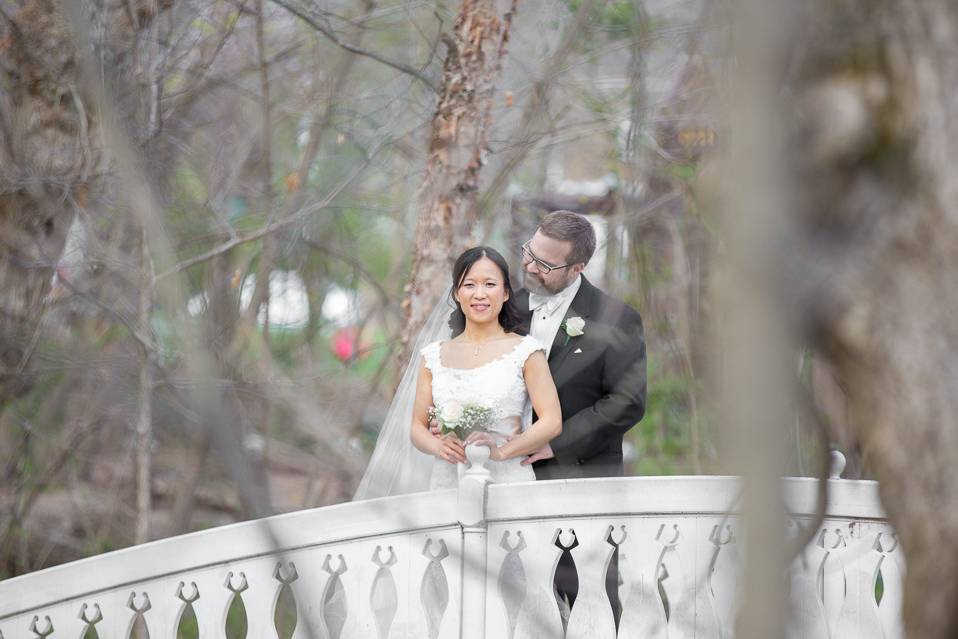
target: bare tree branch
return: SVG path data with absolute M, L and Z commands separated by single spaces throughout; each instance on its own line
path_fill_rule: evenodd
M 338 46 L 354 54 L 367 57 L 415 78 L 433 91 L 438 93 L 438 87 L 435 82 L 420 71 L 408 65 L 392 60 L 379 54 L 359 47 L 340 39 L 324 21 L 324 13 L 313 4 L 291 0 L 271 0 L 300 18 L 312 27 L 321 33 Z
M 481 196 L 473 215 L 477 217 L 497 201 L 515 174 L 517 168 L 536 144 L 540 140 L 553 130 L 554 124 L 560 120 L 561 116 L 554 118 L 549 117 L 549 92 L 565 62 L 579 40 L 580 35 L 595 7 L 603 8 L 608 0 L 585 0 L 579 7 L 570 23 L 565 28 L 561 39 L 554 52 L 550 54 L 548 61 L 541 74 L 530 89 L 530 97 L 523 112 L 515 134 L 510 136 L 513 141 L 499 169 L 491 180 L 490 185 Z M 487 216 L 484 235 L 488 236 L 495 221 L 495 216 Z
M 390 295 L 383 285 L 364 267 L 360 261 L 329 246 L 319 243 L 304 237 L 301 241 L 308 246 L 348 265 L 368 283 L 375 289 L 381 300 L 387 304 L 390 300 Z
M 266 48 L 263 25 L 265 17 L 263 0 L 256 0 L 255 36 L 260 82 L 260 116 L 262 120 L 260 159 L 262 209 L 266 215 L 267 225 L 272 224 L 275 216 L 272 183 L 273 174 L 272 161 L 272 127 L 271 90 L 269 73 L 270 69 L 266 59 Z M 275 238 L 270 234 L 265 236 L 257 265 L 255 283 L 249 305 L 241 320 L 247 324 L 255 323 L 261 306 L 265 305 L 266 321 L 264 328 L 264 339 L 269 340 L 269 281 L 276 253 Z
M 327 208 L 336 197 L 369 165 L 376 154 L 383 145 L 379 144 L 366 157 L 347 177 L 344 181 L 319 202 L 305 207 L 296 213 L 286 218 L 267 225 L 257 230 L 237 237 L 221 245 L 192 258 L 182 261 L 172 268 L 157 275 L 154 279 L 155 283 L 202 263 L 242 245 L 265 237 L 295 223 L 300 222 L 313 213 Z

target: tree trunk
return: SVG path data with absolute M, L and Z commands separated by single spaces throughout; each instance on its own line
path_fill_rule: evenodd
M 210 438 L 207 433 L 198 442 L 194 442 L 190 449 L 189 459 L 185 464 L 185 470 L 176 486 L 173 502 L 169 535 L 178 535 L 190 532 L 192 516 L 196 499 L 196 493 L 205 468 L 208 462 L 210 449 Z
M 449 273 L 453 260 L 468 244 L 476 215 L 480 172 L 485 162 L 487 130 L 489 126 L 493 89 L 499 74 L 518 0 L 462 0 L 451 36 L 444 36 L 447 52 L 436 113 L 433 118 L 424 183 L 418 194 L 419 214 L 412 271 L 403 304 L 407 315 L 402 361 L 406 361 L 411 338 L 423 325 L 434 304 L 449 286 Z
M 58 5 L 50 0 L 31 0 L 1 23 L 4 47 L 0 47 L 0 72 L 3 88 L 0 92 L 0 284 L 0 405 L 29 388 L 24 376 L 44 309 L 44 302 L 78 204 L 82 203 L 91 184 L 104 182 L 93 178 L 106 172 L 107 159 L 101 147 L 97 113 L 81 89 L 78 58 Z M 157 14 L 172 5 L 172 0 L 153 1 L 136 0 L 106 7 L 98 18 L 110 33 L 111 61 L 120 62 L 131 35 L 146 26 Z
M 144 543 L 149 540 L 151 533 L 152 489 L 152 445 L 153 439 L 152 422 L 153 364 L 153 353 L 146 345 L 142 345 L 140 351 L 139 374 L 139 403 L 136 430 L 136 518 L 135 543 Z M 149 336 L 153 294 L 153 271 L 149 252 L 146 229 L 142 228 L 140 240 L 140 265 L 141 287 L 139 294 L 139 328 L 141 335 Z
M 274 205 L 272 183 L 272 118 L 270 82 L 264 34 L 264 4 L 262 0 L 256 0 L 256 46 L 260 85 L 261 146 L 260 154 L 261 203 L 264 217 L 268 224 L 274 221 Z M 276 239 L 273 233 L 263 238 L 262 248 L 259 256 L 254 288 L 247 308 L 243 318 L 244 327 L 240 334 L 244 334 L 247 330 L 252 333 L 257 322 L 260 308 L 264 309 L 265 320 L 263 328 L 263 336 L 267 346 L 269 342 L 269 321 L 270 279 L 276 255 Z
M 860 0 L 840 3 L 818 2 L 809 7 L 800 52 L 791 66 L 800 130 L 792 150 L 802 198 L 799 218 L 805 242 L 794 254 L 801 270 L 794 281 L 803 287 L 800 303 L 810 310 L 809 334 L 849 394 L 849 420 L 879 481 L 884 506 L 901 540 L 907 560 L 904 617 L 907 636 L 913 639 L 958 636 L 958 474 L 958 286 L 958 105 L 953 94 L 958 82 L 958 7 L 950 0 L 930 0 L 920 3 Z
M 51 2 L 41 0 L 27 4 L 4 25 L 5 47 L 0 50 L 0 66 L 3 76 L 0 111 L 0 242 L 0 404 L 28 389 L 22 373 L 30 355 L 30 345 L 39 326 L 44 301 L 74 215 L 74 208 L 67 204 L 81 186 L 80 176 L 92 172 L 98 160 L 83 151 L 90 149 L 91 118 L 75 88 L 79 84 L 72 56 L 62 50 L 62 42 L 69 39 L 65 26 Z
M 785 462 L 786 434 L 793 404 L 794 368 L 792 364 L 794 315 L 782 301 L 780 256 L 791 240 L 790 193 L 784 165 L 784 136 L 780 122 L 783 102 L 779 85 L 786 43 L 781 30 L 789 25 L 779 19 L 787 3 L 783 0 L 740 0 L 732 4 L 734 46 L 730 52 L 737 64 L 730 86 L 729 120 L 733 132 L 728 149 L 721 226 L 728 259 L 724 261 L 724 277 L 717 282 L 714 331 L 717 346 L 714 360 L 715 386 L 721 393 L 718 408 L 726 470 L 741 477 L 742 537 L 748 540 L 739 593 L 742 604 L 735 622 L 736 639 L 783 639 L 785 635 L 785 515 L 779 487 Z

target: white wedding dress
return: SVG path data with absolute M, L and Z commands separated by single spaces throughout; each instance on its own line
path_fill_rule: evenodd
M 531 416 L 531 406 L 523 375 L 523 364 L 534 351 L 544 349 L 536 339 L 526 335 L 511 350 L 496 358 L 475 368 L 451 368 L 443 365 L 440 354 L 442 341 L 432 342 L 420 351 L 431 374 L 434 406 L 446 406 L 454 403 L 462 405 L 471 403 L 493 408 L 495 421 L 490 431 L 504 442 L 505 437 L 515 433 L 517 424 L 523 430 L 528 427 Z M 500 462 L 490 461 L 486 464 L 495 483 L 526 481 L 535 480 L 532 465 L 521 465 L 522 458 L 514 458 Z M 434 457 L 429 484 L 429 490 L 454 488 L 458 486 L 461 467 Z

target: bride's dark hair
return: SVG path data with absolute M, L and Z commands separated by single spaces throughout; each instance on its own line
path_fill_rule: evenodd
M 510 277 L 508 264 L 501 254 L 493 248 L 486 246 L 477 246 L 467 250 L 459 256 L 454 265 L 452 275 L 452 289 L 450 293 L 450 300 L 454 308 L 449 319 L 449 324 L 454 338 L 465 330 L 465 316 L 460 306 L 456 301 L 454 295 L 474 264 L 484 257 L 489 259 L 502 271 L 505 288 L 509 298 L 504 302 L 498 317 L 499 324 L 508 332 L 523 334 L 527 333 L 522 328 L 522 320 L 518 307 L 514 301 L 514 293 Z

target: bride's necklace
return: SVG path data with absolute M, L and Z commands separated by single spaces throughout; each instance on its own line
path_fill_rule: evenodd
M 503 335 L 498 337 L 491 338 L 484 340 L 472 342 L 467 340 L 466 343 L 473 345 L 473 357 L 479 357 L 481 350 L 482 346 L 489 342 L 493 341 L 497 341 L 503 338 Z

